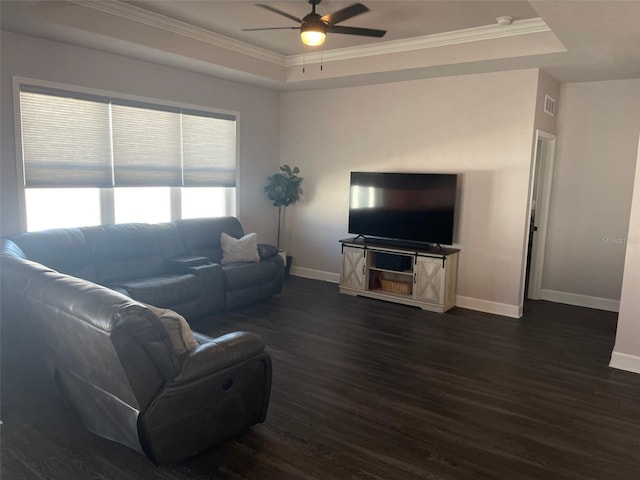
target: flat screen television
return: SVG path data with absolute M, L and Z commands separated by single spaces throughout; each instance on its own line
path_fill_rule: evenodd
M 449 245 L 453 243 L 454 218 L 457 194 L 457 174 L 355 172 L 352 172 L 350 182 L 349 225 L 349 233 L 364 237 L 372 241 L 383 239 L 401 242 L 427 244 L 444 244 Z

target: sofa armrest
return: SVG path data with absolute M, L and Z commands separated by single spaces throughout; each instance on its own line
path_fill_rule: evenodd
M 235 332 L 213 339 L 209 339 L 202 335 L 197 335 L 198 341 L 209 340 L 201 344 L 189 353 L 183 361 L 181 370 L 174 379 L 174 383 L 184 383 L 216 372 L 242 362 L 263 352 L 265 348 L 264 342 L 257 335 L 247 332 Z
M 199 256 L 179 256 L 166 259 L 166 263 L 168 267 L 171 271 L 183 273 L 187 272 L 191 267 L 200 266 L 212 263 L 207 257 Z
M 192 456 L 265 420 L 269 403 L 272 373 L 271 359 L 261 339 L 254 334 L 243 332 L 237 332 L 214 339 L 193 333 L 197 340 L 205 341 L 183 359 L 182 369 L 174 381 L 166 384 L 146 410 L 138 418 L 138 427 L 146 453 L 156 463 L 175 462 Z
M 261 260 L 267 259 L 275 256 L 278 254 L 278 250 L 276 246 L 268 244 L 259 243 L 257 247 L 259 255 Z
M 0 255 L 4 255 L 19 258 L 25 259 L 27 258 L 25 254 L 18 245 L 9 239 L 1 238 L 0 241 Z

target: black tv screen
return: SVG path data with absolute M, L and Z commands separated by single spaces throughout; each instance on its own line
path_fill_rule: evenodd
M 349 225 L 349 233 L 363 236 L 422 243 L 453 244 L 454 217 L 457 191 L 457 174 L 399 173 L 352 172 L 350 186 Z

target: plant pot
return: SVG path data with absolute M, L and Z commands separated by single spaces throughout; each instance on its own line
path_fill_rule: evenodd
M 285 268 L 285 277 L 289 277 L 292 261 L 292 257 L 291 255 L 287 255 L 285 251 L 281 250 L 278 253 L 283 260 L 283 261 Z
M 286 255 L 285 270 L 285 277 L 287 277 L 289 276 L 293 257 L 289 255 Z

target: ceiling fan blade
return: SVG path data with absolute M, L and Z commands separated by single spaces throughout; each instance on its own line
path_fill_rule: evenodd
M 294 21 L 300 23 L 302 23 L 302 19 L 296 17 L 288 13 L 275 8 L 268 5 L 262 4 L 255 4 L 258 6 L 277 14 L 281 15 Z
M 299 30 L 300 28 L 299 26 L 295 27 L 291 26 L 292 27 L 274 27 L 258 28 L 242 29 L 242 31 L 254 31 L 273 30 L 288 29 L 292 29 Z
M 326 15 L 320 18 L 322 20 L 330 25 L 334 25 L 338 23 L 353 17 L 369 11 L 370 10 L 366 6 L 359 3 L 357 3 L 350 6 L 335 12 Z
M 334 33 L 354 35 L 373 37 L 377 37 L 378 38 L 382 37 L 386 34 L 386 30 L 381 30 L 365 28 L 333 25 L 328 25 L 326 29 L 327 32 Z

